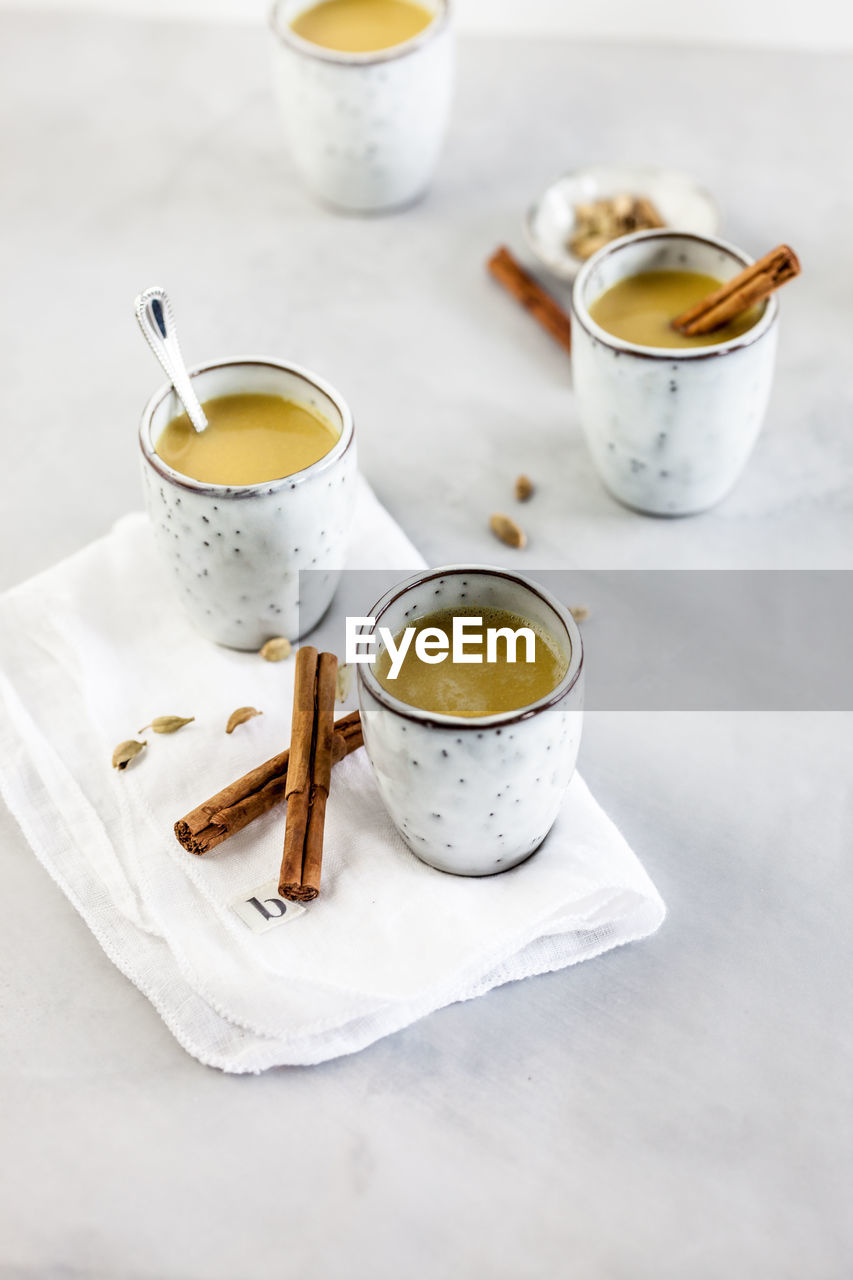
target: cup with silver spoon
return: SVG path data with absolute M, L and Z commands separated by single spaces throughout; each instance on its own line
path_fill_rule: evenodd
M 345 400 L 326 380 L 295 364 L 263 356 L 237 356 L 186 367 L 180 351 L 171 303 L 164 289 L 150 287 L 135 299 L 135 313 L 145 338 L 170 380 L 153 393 L 143 412 L 139 430 L 145 498 L 157 546 L 172 575 L 178 596 L 198 630 L 212 641 L 239 649 L 258 649 L 273 635 L 296 640 L 314 627 L 331 602 L 346 555 L 355 502 L 356 456 L 353 417 Z M 324 425 L 329 447 L 315 460 L 300 466 L 287 438 L 289 421 L 307 422 L 309 418 Z M 283 414 L 282 437 L 254 430 L 253 414 Z M 204 466 L 195 462 L 199 444 L 204 446 Z M 182 448 L 175 453 L 173 439 L 183 431 Z M 211 456 L 224 471 L 206 471 Z M 287 457 L 296 458 L 296 470 L 288 464 Z

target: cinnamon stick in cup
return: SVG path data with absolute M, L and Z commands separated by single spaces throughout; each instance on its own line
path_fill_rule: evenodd
M 788 245 L 780 245 L 745 269 L 708 296 L 692 306 L 672 321 L 672 327 L 689 337 L 710 333 L 728 323 L 747 309 L 762 301 L 783 284 L 800 273 L 800 263 L 794 251 Z
M 283 857 L 280 874 L 279 894 L 290 901 L 310 901 L 318 896 L 322 863 L 322 852 L 326 802 L 329 793 L 333 760 L 335 691 L 338 659 L 333 653 L 319 653 L 311 646 L 303 646 L 297 654 L 290 756 L 286 786 L 287 812 Z
M 174 828 L 176 837 L 184 849 L 195 855 L 204 855 L 234 835 L 277 804 L 284 803 L 290 752 L 285 750 L 261 764 L 205 801 L 176 822 Z M 364 745 L 359 714 L 355 711 L 335 721 L 332 745 L 332 764 Z

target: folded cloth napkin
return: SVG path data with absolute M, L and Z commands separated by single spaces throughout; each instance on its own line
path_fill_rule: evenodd
M 480 880 L 449 876 L 420 863 L 400 841 L 380 801 L 363 750 L 336 765 L 327 816 L 322 893 L 307 909 L 281 910 L 273 897 L 283 839 L 283 808 L 276 808 L 203 858 L 185 853 L 172 834 L 176 818 L 287 744 L 292 703 L 293 659 L 275 664 L 209 644 L 193 631 L 170 592 L 143 514 L 124 517 L 107 536 L 0 598 L 0 790 L 39 859 L 80 913 L 112 961 L 147 996 L 180 1043 L 200 1061 L 230 1072 L 257 1072 L 278 1064 L 310 1064 L 354 1051 L 442 1006 L 473 997 L 507 981 L 559 968 L 652 933 L 664 918 L 664 905 L 637 858 L 576 776 L 557 823 L 535 858 L 504 874 Z M 351 567 L 415 571 L 423 561 L 362 480 Z M 146 751 L 121 773 L 109 764 L 115 744 L 134 735 L 148 740 Z M 196 716 L 194 722 L 170 736 L 136 732 L 156 715 Z M 243 704 L 265 711 L 227 736 L 223 731 L 229 713 Z

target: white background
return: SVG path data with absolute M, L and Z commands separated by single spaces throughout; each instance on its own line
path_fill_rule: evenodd
M 454 0 L 459 30 L 530 35 L 554 34 L 584 38 L 667 41 L 788 48 L 853 49 L 853 6 L 846 0 L 700 0 L 519 0 Z M 252 22 L 263 21 L 268 7 L 267 0 L 0 0 L 0 9 L 84 10 L 167 18 L 192 17 Z

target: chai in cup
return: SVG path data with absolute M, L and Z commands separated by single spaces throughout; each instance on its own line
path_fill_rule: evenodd
M 435 15 L 420 4 L 407 0 L 321 0 L 297 14 L 291 21 L 291 29 L 303 39 L 325 48 L 347 53 L 372 53 L 401 44 L 420 34 L 433 20 Z
M 719 289 L 724 281 L 700 272 L 669 269 L 644 271 L 619 280 L 590 305 L 589 313 L 595 323 L 615 337 L 636 345 L 667 349 L 705 347 L 728 342 L 741 336 L 756 323 L 763 311 L 763 305 L 751 307 L 709 334 L 688 336 L 672 326 L 672 320 Z
M 722 330 L 700 337 L 687 338 L 670 328 L 670 321 L 751 263 L 749 256 L 723 241 L 664 229 L 636 233 L 611 242 L 588 260 L 576 277 L 572 298 L 573 319 L 572 370 L 582 426 L 598 473 L 611 493 L 630 508 L 654 515 L 681 515 L 699 512 L 715 505 L 730 491 L 742 472 L 759 434 L 770 392 L 775 359 L 778 307 L 775 296 L 739 316 Z
M 450 716 L 477 717 L 500 714 L 534 704 L 553 691 L 565 673 L 569 661 L 550 634 L 516 613 L 492 607 L 476 609 L 460 606 L 428 613 L 410 624 L 412 632 L 397 671 L 388 647 L 377 657 L 376 678 L 385 690 L 409 705 Z M 394 639 L 398 654 L 405 644 L 406 627 Z M 458 661 L 453 650 L 458 647 L 460 651 Z
M 375 663 L 358 663 L 359 702 L 365 745 L 382 799 L 403 840 L 418 857 L 439 870 L 473 876 L 495 874 L 518 864 L 537 850 L 553 824 L 574 771 L 582 724 L 583 652 L 579 629 L 567 609 L 541 587 L 520 575 L 483 566 L 450 566 L 420 573 L 386 594 L 371 611 L 377 638 L 384 628 L 394 643 L 379 642 Z M 402 661 L 396 660 L 407 627 L 414 633 Z M 454 655 L 454 623 L 464 635 L 463 649 Z M 509 632 L 515 633 L 514 662 L 510 660 Z M 487 660 L 492 631 L 493 661 Z
M 301 0 L 275 0 L 270 18 L 274 37 L 274 79 L 288 146 L 295 165 L 307 187 L 322 201 L 344 211 L 370 213 L 408 205 L 425 192 L 437 162 L 448 121 L 452 83 L 452 49 L 447 0 L 322 0 L 314 5 Z
M 178 414 L 166 425 L 155 444 L 156 454 L 176 472 L 203 483 L 225 485 L 252 485 L 287 477 L 313 465 L 332 450 L 339 437 L 339 431 L 318 413 L 297 402 L 279 396 L 257 393 L 241 393 L 212 398 L 202 405 L 209 425 L 203 432 L 196 431 L 185 411 Z
M 170 385 L 162 386 L 145 407 L 140 427 L 144 488 L 156 543 L 172 571 L 179 598 L 196 627 L 208 638 L 232 648 L 256 650 L 273 635 L 295 640 L 315 626 L 331 602 L 345 560 L 355 501 L 356 455 L 352 415 L 345 401 L 328 383 L 298 366 L 261 358 L 247 357 L 194 367 L 189 372 L 210 424 L 203 433 L 195 433 Z

